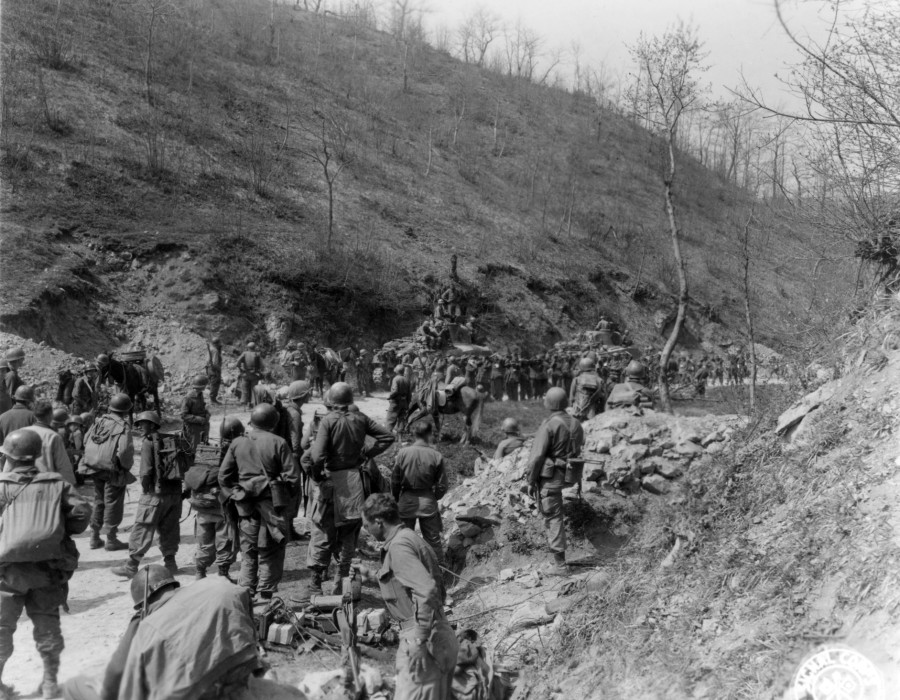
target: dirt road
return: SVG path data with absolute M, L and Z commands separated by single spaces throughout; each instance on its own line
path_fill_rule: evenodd
M 133 605 L 128 581 L 112 574 L 109 569 L 127 561 L 127 551 L 111 552 L 89 549 L 89 531 L 75 538 L 81 557 L 78 569 L 70 582 L 69 613 L 62 613 L 62 628 L 66 645 L 62 658 L 60 680 L 80 674 L 101 674 L 133 612 Z M 4 672 L 3 681 L 17 688 L 23 698 L 40 696 L 34 693 L 41 679 L 42 663 L 32 640 L 32 626 L 24 612 L 15 636 L 15 651 Z M 194 517 L 185 501 L 181 529 L 181 545 L 176 558 L 180 568 L 178 579 L 183 586 L 192 583 L 194 575 L 193 555 L 195 550 Z M 284 589 L 285 594 L 305 580 L 305 542 L 289 546 Z M 387 402 L 383 397 L 357 400 L 361 411 L 378 421 L 384 420 Z M 249 414 L 245 411 L 236 411 L 234 406 L 213 406 L 212 437 L 218 437 L 218 430 L 223 414 L 237 415 L 248 426 Z M 123 526 L 129 528 L 132 523 L 139 494 L 139 485 L 132 485 L 128 490 Z M 316 411 L 325 411 L 321 402 L 317 399 L 303 407 L 304 423 L 308 424 Z M 159 550 L 154 546 L 143 561 L 147 563 L 162 562 Z M 81 491 L 87 498 L 92 499 L 93 485 L 89 482 Z M 299 673 L 281 672 L 283 680 L 293 680 Z

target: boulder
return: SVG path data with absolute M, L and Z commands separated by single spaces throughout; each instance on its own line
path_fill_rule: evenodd
M 475 539 L 475 544 L 483 545 L 491 541 L 495 538 L 495 534 L 493 528 L 487 528 L 480 533 Z
M 656 473 L 668 479 L 672 479 L 677 478 L 683 475 L 683 470 L 680 463 L 670 460 L 660 458 L 649 461 L 654 467 Z
M 837 380 L 825 384 L 796 403 L 779 417 L 776 427 L 776 433 L 789 439 L 791 433 L 807 415 L 832 398 L 837 391 L 838 385 Z
M 703 438 L 700 442 L 701 446 L 705 448 L 709 446 L 710 444 L 720 442 L 724 440 L 724 436 L 716 431 L 709 434 Z
M 668 493 L 671 489 L 670 483 L 662 476 L 657 474 L 653 474 L 642 478 L 641 485 L 644 490 L 657 495 L 663 495 Z
M 476 538 L 482 533 L 482 528 L 475 524 L 471 523 L 459 523 L 459 529 L 460 535 L 465 538 Z
M 692 441 L 690 442 L 684 442 L 675 446 L 674 451 L 676 454 L 689 459 L 702 455 L 704 452 L 703 448 L 698 444 Z
M 634 433 L 628 440 L 629 443 L 633 445 L 650 445 L 653 437 L 649 430 L 643 429 Z
M 715 442 L 710 444 L 707 448 L 707 454 L 713 455 L 722 453 L 725 450 L 725 446 L 723 442 Z
M 500 582 L 511 581 L 515 578 L 515 569 L 504 569 L 500 571 L 498 578 Z

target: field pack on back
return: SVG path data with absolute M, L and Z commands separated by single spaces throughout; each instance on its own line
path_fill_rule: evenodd
M 190 460 L 189 455 L 190 445 L 181 433 L 164 433 L 160 432 L 157 436 L 157 470 L 158 478 L 163 481 L 181 481 L 190 466 Z
M 120 437 L 127 434 L 130 428 L 126 423 L 107 416 L 100 416 L 90 427 L 84 439 L 84 454 L 83 461 L 86 466 L 96 471 L 116 471 L 119 467 L 117 456 L 119 441 Z M 130 439 L 129 435 L 126 439 Z
M 51 472 L 24 476 L 19 474 L 7 473 L 0 474 L 0 564 L 49 561 L 58 558 L 61 554 L 65 531 L 62 515 L 62 499 L 65 483 L 59 474 Z

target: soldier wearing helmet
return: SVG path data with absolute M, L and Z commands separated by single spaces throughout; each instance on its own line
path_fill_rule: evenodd
M 72 415 L 67 421 L 63 440 L 66 451 L 75 473 L 76 482 L 79 486 L 83 481 L 83 475 L 78 474 L 79 464 L 83 455 L 84 445 L 84 419 L 79 415 Z
M 11 408 L 12 408 L 13 403 L 11 394 L 8 391 L 6 383 L 6 377 L 9 370 L 9 366 L 5 356 L 0 356 L 0 416 Z
M 70 537 L 86 530 L 90 514 L 90 505 L 57 473 L 41 473 L 34 462 L 41 457 L 42 439 L 31 429 L 20 429 L 7 434 L 0 449 L 6 460 L 6 469 L 0 476 L 0 518 L 16 525 L 5 529 L 0 544 L 0 674 L 13 653 L 13 635 L 24 607 L 34 626 L 34 639 L 43 663 L 43 678 L 39 690 L 44 698 L 58 697 L 57 675 L 64 642 L 61 631 L 59 609 L 67 604 L 68 583 L 78 564 L 77 548 Z M 0 682 L 0 697 L 12 697 L 12 689 Z M 62 530 L 46 528 L 47 523 L 62 523 Z
M 569 396 L 569 401 L 573 408 L 573 414 L 578 420 L 583 421 L 594 417 L 604 411 L 607 389 L 605 384 L 596 371 L 594 362 L 588 357 L 584 357 L 579 361 L 578 372 L 572 383 Z
M 25 357 L 24 351 L 20 346 L 9 350 L 6 354 L 6 358 L 8 369 L 5 378 L 6 390 L 9 395 L 13 396 L 18 388 L 24 384 L 23 380 L 20 377 L 18 371 L 24 363 Z
M 207 376 L 210 394 L 210 403 L 215 404 L 219 404 L 218 395 L 222 380 L 222 346 L 220 336 L 214 336 L 207 345 L 208 359 L 205 367 Z
M 406 428 L 406 418 L 412 396 L 411 385 L 406 375 L 406 365 L 400 364 L 394 368 L 394 376 L 391 381 L 388 398 L 388 408 L 385 421 L 387 428 L 398 435 Z
M 260 354 L 256 352 L 256 344 L 248 341 L 245 352 L 237 359 L 236 367 L 240 373 L 241 387 L 241 400 L 248 409 L 252 409 L 256 404 L 253 389 L 259 381 L 263 372 L 263 362 Z
M 34 393 L 31 387 L 22 385 L 15 391 L 13 397 L 14 405 L 0 416 L 0 441 L 16 430 L 34 425 L 34 415 L 31 409 L 34 403 Z M 0 454 L 0 467 L 4 460 Z
M 208 443 L 210 414 L 204 400 L 203 391 L 209 381 L 205 375 L 198 375 L 193 379 L 191 389 L 182 401 L 180 413 L 183 426 L 183 433 L 189 444 L 189 462 L 192 463 L 198 445 Z
M 115 394 L 110 401 L 109 412 L 95 420 L 85 436 L 85 448 L 84 467 L 93 476 L 94 494 L 94 505 L 91 521 L 90 548 L 96 549 L 105 547 L 106 551 L 118 551 L 127 549 L 128 545 L 117 538 L 117 532 L 122 520 L 127 485 L 137 479 L 130 473 L 134 460 L 134 450 L 128 418 L 133 406 L 130 398 L 124 394 Z M 107 528 L 108 536 L 105 544 L 100 535 L 103 526 Z M 93 461 L 110 454 L 112 463 Z
M 636 360 L 632 360 L 625 368 L 625 381 L 614 385 L 607 400 L 608 409 L 623 408 L 633 408 L 639 411 L 645 408 L 653 408 L 654 402 L 652 393 L 643 383 L 646 372 L 644 365 Z
M 38 471 L 43 472 L 58 472 L 69 484 L 76 485 L 73 468 L 65 449 L 64 439 L 60 436 L 58 429 L 54 427 L 54 411 L 50 402 L 45 400 L 37 400 L 34 405 L 34 414 L 35 422 L 31 427 L 40 438 L 42 443 L 42 451 L 35 464 Z
M 524 444 L 524 440 L 521 436 L 518 421 L 514 418 L 508 417 L 503 420 L 501 427 L 501 431 L 507 436 L 499 443 L 494 455 L 494 459 L 499 460 L 519 448 Z
M 547 573 L 563 576 L 569 574 L 565 558 L 566 540 L 563 509 L 562 489 L 570 485 L 565 482 L 566 471 L 569 460 L 579 457 L 584 441 L 584 433 L 578 420 L 567 414 L 568 399 L 563 388 L 554 387 L 548 390 L 544 398 L 544 407 L 551 411 L 551 416 L 542 423 L 535 435 L 526 469 L 530 492 L 539 501 L 548 534 L 549 548 L 554 560 Z
M 337 382 L 329 390 L 333 410 L 322 418 L 311 448 L 310 460 L 311 476 L 318 486 L 319 495 L 316 499 L 312 517 L 312 533 L 307 555 L 307 564 L 313 574 L 309 588 L 310 594 L 319 591 L 331 559 L 339 557 L 338 580 L 348 575 L 361 528 L 361 509 L 364 498 L 361 469 L 364 463 L 385 451 L 395 440 L 389 429 L 377 423 L 361 412 L 353 410 L 353 392 L 348 384 Z M 374 445 L 366 446 L 366 437 L 374 438 Z
M 127 698 L 131 700 L 148 700 L 152 698 L 296 698 L 305 697 L 298 691 L 258 677 L 264 667 L 257 650 L 257 633 L 250 600 L 246 590 L 218 577 L 207 578 L 182 588 L 164 567 L 154 564 L 141 569 L 130 583 L 135 612 L 106 668 L 102 680 L 79 676 L 65 682 L 65 697 L 70 700 L 98 700 L 110 698 Z
M 279 413 L 272 404 L 259 404 L 251 413 L 252 433 L 233 438 L 219 470 L 219 484 L 225 496 L 234 502 L 240 522 L 240 544 L 242 556 L 239 584 L 261 599 L 269 600 L 276 591 L 282 577 L 286 545 L 289 535 L 292 499 L 297 490 L 299 479 L 299 467 L 287 441 L 272 432 L 278 427 Z
M 163 557 L 165 567 L 174 575 L 178 569 L 175 558 L 180 542 L 180 521 L 182 498 L 182 481 L 180 473 L 174 478 L 163 458 L 164 445 L 160 435 L 161 419 L 155 411 L 144 411 L 135 418 L 135 425 L 142 433 L 140 480 L 142 494 L 139 498 L 137 510 L 128 545 L 129 557 L 125 564 L 111 569 L 113 574 L 130 578 L 136 575 L 142 559 L 152 546 L 154 535 L 158 535 L 158 545 Z

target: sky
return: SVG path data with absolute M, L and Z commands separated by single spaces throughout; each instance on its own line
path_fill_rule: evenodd
M 512 26 L 518 20 L 545 37 L 547 45 L 569 48 L 574 40 L 580 45 L 584 62 L 597 66 L 604 64 L 609 74 L 624 80 L 632 68 L 627 46 L 643 32 L 648 35 L 661 34 L 680 20 L 697 27 L 699 36 L 709 53 L 707 77 L 714 95 L 727 97 L 727 88 L 739 85 L 741 70 L 751 85 L 762 88 L 770 99 L 779 104 L 790 104 L 794 101 L 784 90 L 775 76 L 788 74 L 788 64 L 798 59 L 797 51 L 778 23 L 772 0 L 425 0 L 425 24 L 432 27 L 444 24 L 453 29 L 479 6 L 483 6 Z M 783 12 L 791 28 L 800 36 L 822 35 L 823 19 L 817 15 L 824 3 L 813 0 L 782 0 Z

